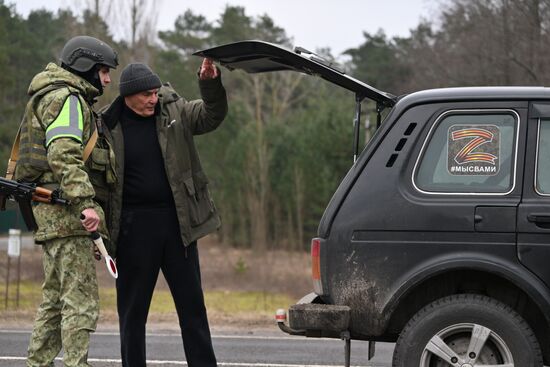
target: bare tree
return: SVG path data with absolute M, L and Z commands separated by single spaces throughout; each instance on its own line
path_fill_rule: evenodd
M 82 14 L 87 11 L 92 15 L 110 25 L 114 19 L 116 13 L 115 9 L 117 1 L 113 0 L 77 0 L 71 3 L 70 8 L 72 10 L 77 14 Z
M 149 63 L 151 57 L 150 46 L 156 42 L 156 38 L 158 17 L 158 12 L 162 0 L 123 0 L 118 2 L 118 8 L 116 12 L 115 21 L 118 26 L 120 34 L 122 34 L 122 38 L 128 42 L 130 62 L 135 61 L 139 61 Z
M 156 42 L 156 38 L 158 17 L 158 13 L 162 0 L 80 0 L 72 3 L 72 9 L 78 14 L 82 14 L 87 11 L 93 16 L 107 25 L 110 31 L 117 39 L 121 39 L 127 42 L 129 51 L 129 61 L 135 61 L 150 62 L 150 46 Z
M 419 25 L 404 48 L 405 60 L 414 72 L 411 79 L 412 89 L 443 86 L 474 85 L 542 85 L 547 83 L 549 77 L 548 56 L 544 45 L 550 41 L 550 0 L 450 0 L 445 2 L 435 24 L 426 23 Z

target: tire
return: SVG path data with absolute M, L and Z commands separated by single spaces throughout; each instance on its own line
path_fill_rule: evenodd
M 435 301 L 422 309 L 414 315 L 401 332 L 395 347 L 392 367 L 480 367 L 485 365 L 508 367 L 543 367 L 543 360 L 539 344 L 532 330 L 522 317 L 508 306 L 494 299 L 485 296 L 470 294 L 464 294 L 445 297 Z M 470 342 L 477 342 L 478 347 L 470 347 Z

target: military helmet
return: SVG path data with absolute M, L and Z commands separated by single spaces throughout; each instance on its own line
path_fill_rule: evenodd
M 117 54 L 110 46 L 96 38 L 88 36 L 76 36 L 68 41 L 62 49 L 60 59 L 61 63 L 74 70 L 80 72 L 86 72 L 93 68 L 96 65 L 104 65 L 111 68 L 115 68 L 118 65 Z

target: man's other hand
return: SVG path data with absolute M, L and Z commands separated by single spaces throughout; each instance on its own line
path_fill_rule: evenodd
M 83 226 L 88 232 L 92 232 L 97 230 L 98 227 L 100 222 L 100 218 L 96 212 L 93 208 L 89 208 L 82 211 L 83 220 L 81 218 L 81 222 Z
M 205 58 L 202 63 L 200 70 L 199 77 L 202 80 L 214 79 L 219 76 L 218 75 L 218 71 L 212 60 L 208 58 Z

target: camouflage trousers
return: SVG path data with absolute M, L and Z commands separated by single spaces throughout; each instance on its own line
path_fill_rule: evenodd
M 52 366 L 55 358 L 63 347 L 64 352 L 63 361 L 65 366 L 72 367 L 89 367 L 87 361 L 90 332 L 95 331 L 99 312 L 99 300 L 95 266 L 92 249 L 92 243 L 90 237 L 78 236 L 48 240 L 43 246 L 43 263 L 45 279 L 42 289 L 43 299 L 37 313 L 28 349 L 27 367 Z

